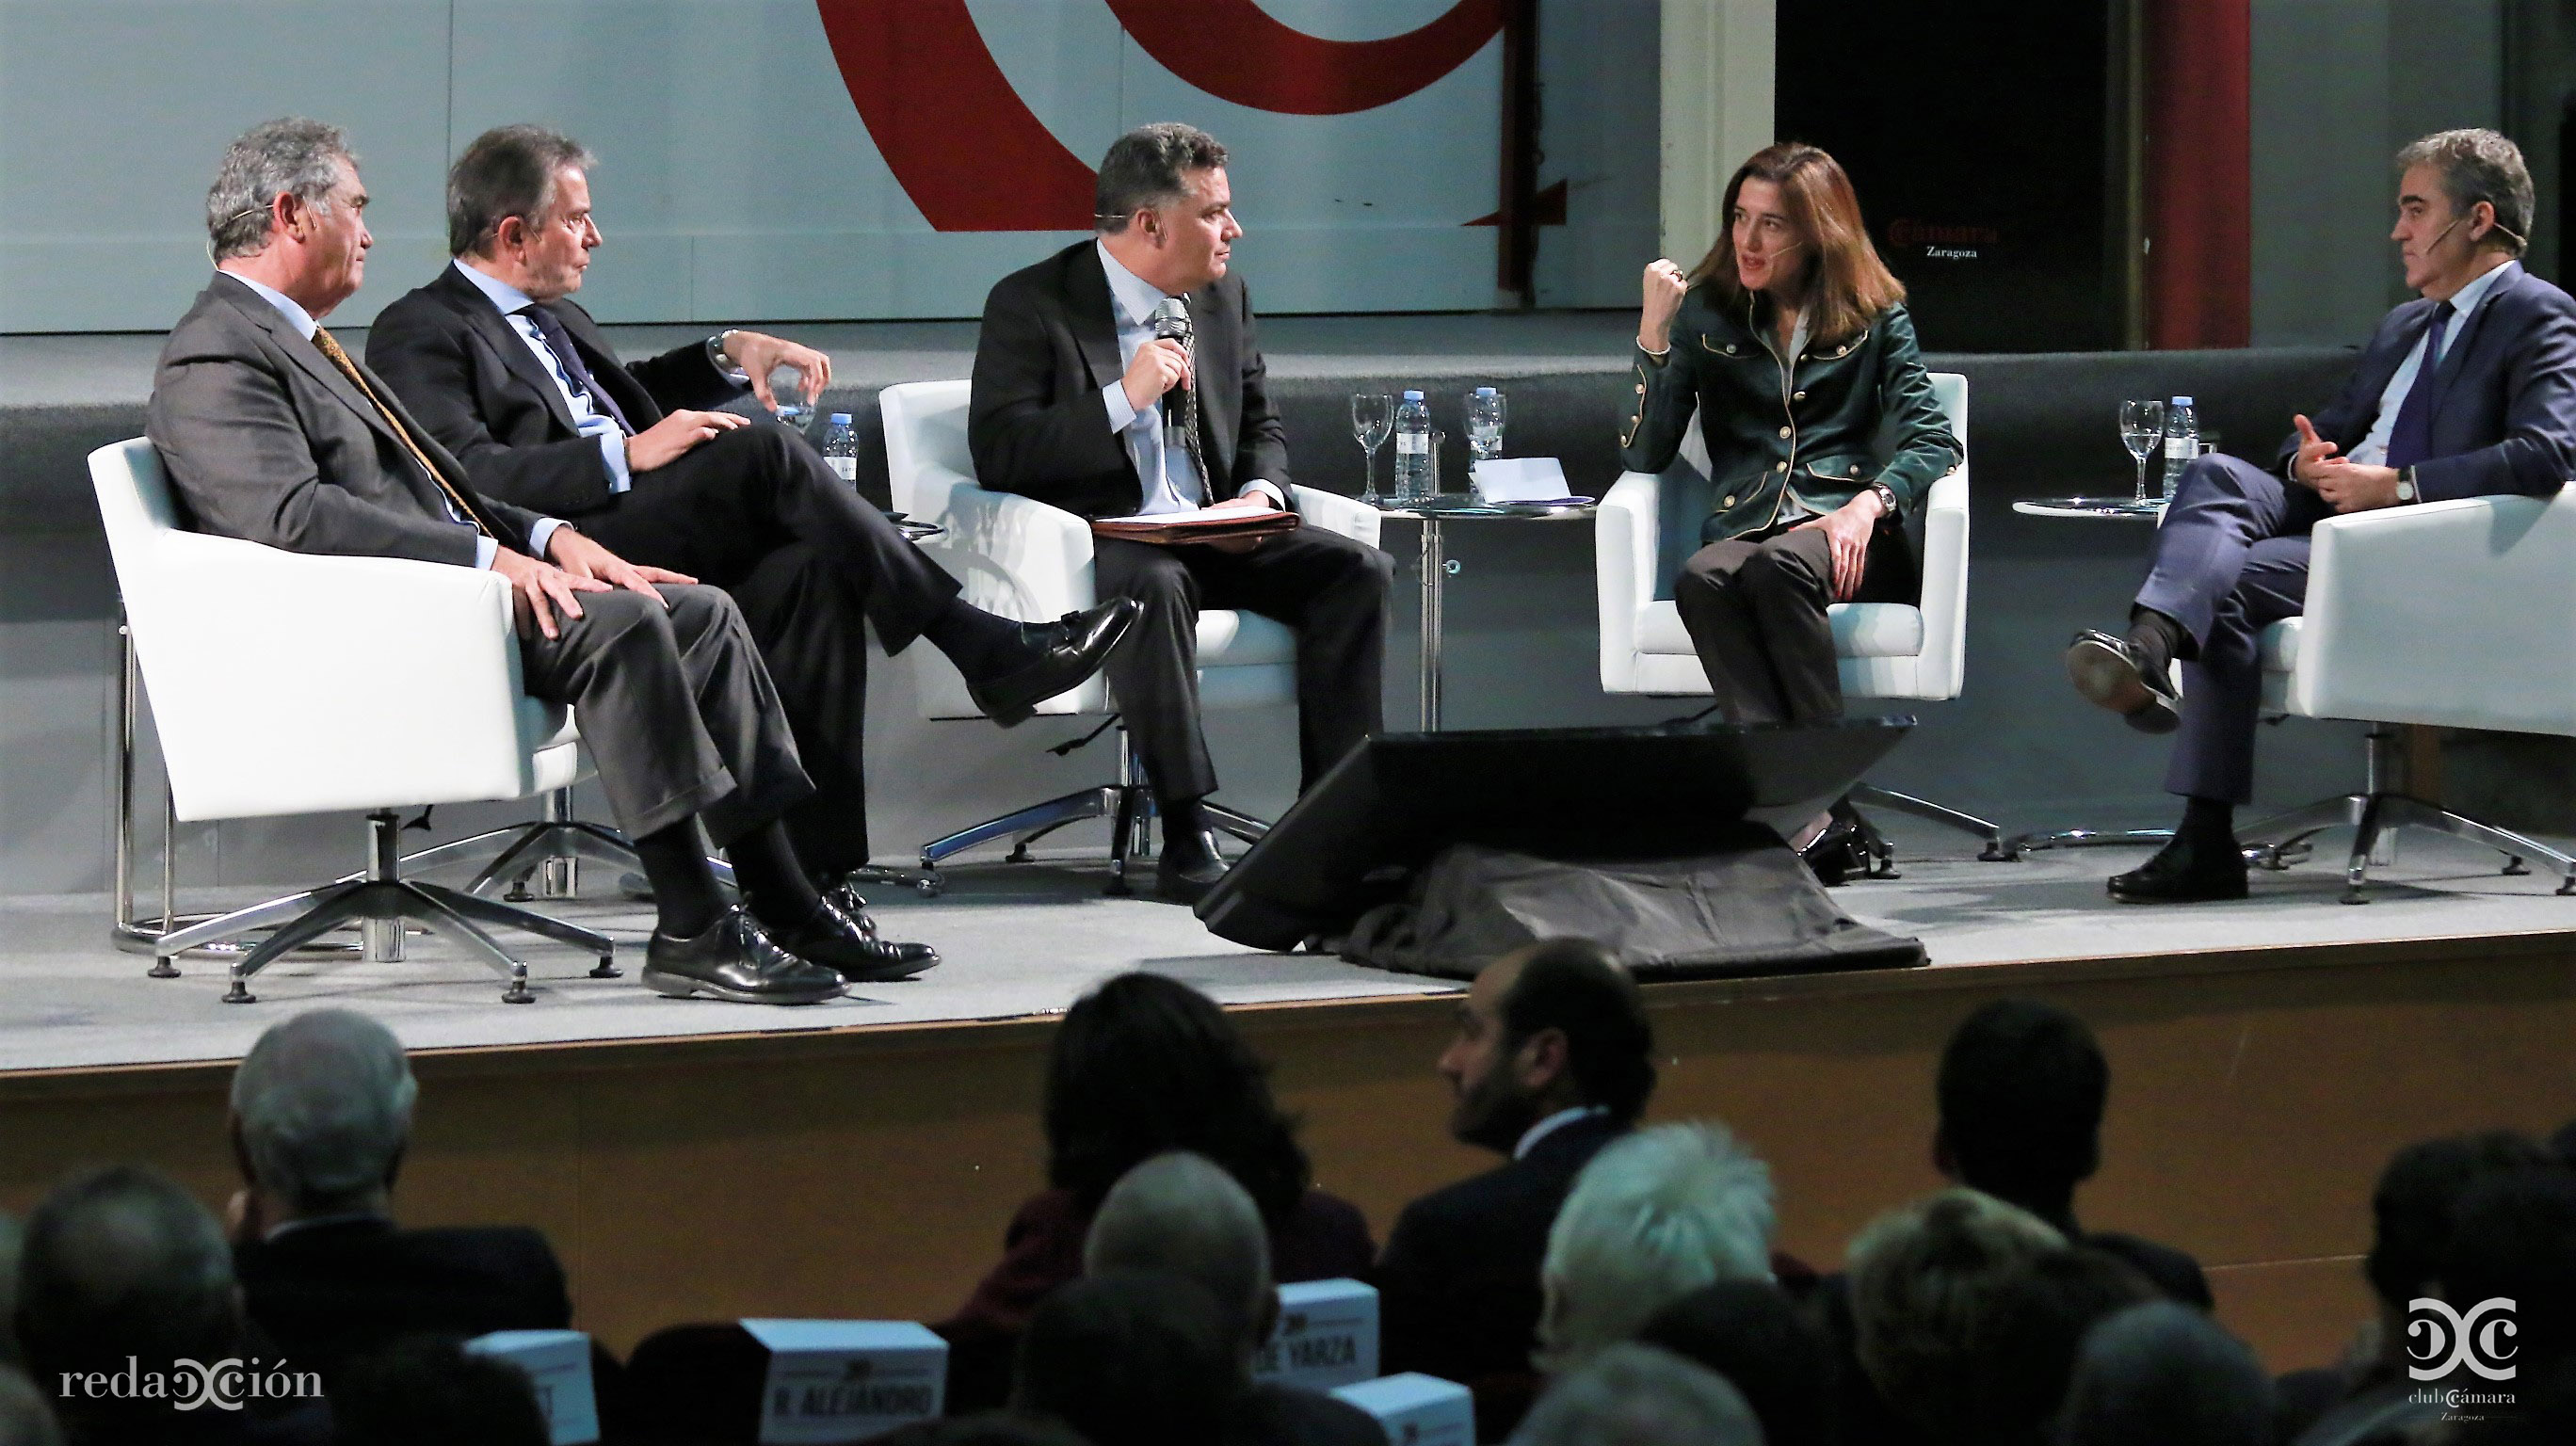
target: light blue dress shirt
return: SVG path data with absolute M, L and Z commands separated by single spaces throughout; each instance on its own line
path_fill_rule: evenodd
M 457 259 L 451 263 L 454 269 L 485 295 L 531 351 L 567 403 L 579 434 L 598 439 L 612 494 L 630 491 L 631 477 L 625 434 L 615 419 L 600 412 L 586 389 L 576 388 L 534 322 L 515 313 L 533 302 L 525 293 Z
M 282 293 L 239 273 L 225 272 L 269 301 L 305 340 L 310 341 L 319 324 L 301 305 Z M 529 556 L 539 558 L 545 557 L 545 549 L 555 530 L 565 524 L 559 519 L 541 518 L 531 526 L 529 537 Z M 498 553 L 497 539 L 478 533 L 475 567 L 489 569 Z M 470 526 L 471 521 L 457 514 L 455 507 L 441 498 L 451 521 Z
M 2427 360 L 2425 354 L 2430 337 L 2430 326 L 2393 374 L 2380 399 L 2379 410 L 2367 435 L 2347 456 L 2352 463 L 2364 465 L 2384 465 L 2397 414 Z M 2441 351 L 2429 360 L 2438 369 L 2442 355 L 2459 334 L 2461 322 L 2509 269 L 2515 269 L 2519 263 L 2509 262 L 2494 268 L 2462 287 L 2450 300 L 2454 314 L 2445 332 Z
M 1143 486 L 1138 515 L 1161 515 L 1199 510 L 1208 492 L 1187 447 L 1166 447 L 1161 400 L 1140 411 L 1127 399 L 1122 372 L 1153 337 L 1150 317 L 1167 295 L 1123 266 L 1104 245 L 1094 241 L 1111 289 L 1122 377 L 1109 383 L 1102 391 L 1112 428 L 1120 436 Z M 1277 487 L 1264 479 L 1248 480 L 1238 492 L 1262 494 L 1283 510 L 1287 504 Z

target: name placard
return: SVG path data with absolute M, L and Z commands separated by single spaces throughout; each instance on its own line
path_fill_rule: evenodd
M 574 1330 L 516 1330 L 491 1333 L 465 1341 L 465 1350 L 513 1362 L 529 1373 L 549 1427 L 551 1446 L 584 1446 L 600 1438 L 589 1336 Z
M 1254 1357 L 1254 1377 L 1317 1392 L 1377 1377 L 1380 1351 L 1379 1296 L 1375 1288 L 1351 1278 L 1292 1283 L 1278 1288 L 1281 1311 L 1277 1329 Z
M 1392 1446 L 1473 1446 L 1476 1440 L 1472 1396 L 1466 1386 L 1418 1373 L 1405 1373 L 1333 1388 L 1330 1394 L 1365 1411 L 1379 1422 Z
M 745 1319 L 740 1324 L 771 1353 L 763 1391 L 758 1440 L 765 1446 L 816 1446 L 864 1439 L 902 1425 L 941 1415 L 947 1360 L 947 1342 L 915 1322 Z

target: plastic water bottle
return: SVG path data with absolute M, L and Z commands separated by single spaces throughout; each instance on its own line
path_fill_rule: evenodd
M 1430 500 L 1430 423 L 1423 391 L 1405 390 L 1396 411 L 1393 428 L 1395 446 L 1394 469 L 1395 500 L 1399 507 L 1418 506 Z
M 837 477 L 846 484 L 856 488 L 858 468 L 856 441 L 849 413 L 832 413 L 829 418 L 829 424 L 822 450 L 825 459 Z
M 1467 428 L 1471 460 L 1477 462 L 1501 457 L 1505 414 L 1505 400 L 1497 388 L 1486 386 L 1475 389 L 1466 400 Z
M 2173 498 L 2180 484 L 2183 473 L 2200 451 L 2193 397 L 2175 395 L 2168 404 L 2163 434 L 2162 495 L 2168 501 Z

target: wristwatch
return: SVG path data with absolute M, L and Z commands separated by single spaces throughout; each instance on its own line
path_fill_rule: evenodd
M 1899 511 L 1898 498 L 1891 486 L 1883 481 L 1873 481 L 1868 489 L 1876 494 L 1882 503 L 1883 515 L 1890 517 L 1896 517 Z
M 2396 498 L 2401 503 L 2412 503 L 2418 500 L 2419 496 L 2415 479 L 2415 472 L 2412 465 L 2399 470 L 2396 485 Z
M 705 343 L 709 360 L 720 373 L 731 375 L 743 375 L 745 369 L 725 348 L 724 339 L 727 334 L 721 332 L 708 338 Z

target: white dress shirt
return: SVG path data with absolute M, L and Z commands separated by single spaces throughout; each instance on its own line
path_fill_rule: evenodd
M 2425 351 L 2431 338 L 2429 326 L 2391 377 L 2381 396 L 2378 412 L 2366 437 L 2347 454 L 2349 462 L 2364 465 L 2384 465 L 2398 412 L 2426 362 Z M 2454 313 L 2447 325 L 2440 351 L 2429 360 L 2436 368 L 2461 329 L 2461 323 L 2507 270 L 2516 264 L 2507 261 L 2468 283 L 2449 299 Z
M 1546 1136 L 1579 1120 L 1610 1113 L 1605 1105 L 1571 1107 L 1554 1113 L 1536 1122 L 1528 1128 L 1516 1143 L 1512 1154 L 1515 1160 L 1523 1158 Z
M 282 293 L 239 273 L 227 271 L 227 275 L 249 287 L 273 305 L 305 340 L 310 342 L 319 324 L 301 305 Z M 531 528 L 528 540 L 530 557 L 544 558 L 546 546 L 555 530 L 565 524 L 560 519 L 540 518 Z M 477 533 L 476 568 L 489 568 L 498 554 L 497 539 Z M 451 521 L 471 526 L 470 520 L 458 515 L 454 505 L 442 496 L 442 504 Z
M 1207 496 L 1203 478 L 1185 447 L 1166 447 L 1161 400 L 1139 411 L 1124 392 L 1123 371 L 1153 336 L 1150 318 L 1167 295 L 1123 266 L 1102 243 L 1094 241 L 1111 290 L 1122 377 L 1109 383 L 1102 391 L 1113 431 L 1119 434 L 1143 486 L 1137 515 L 1159 515 L 1199 510 Z M 1284 511 L 1287 503 L 1279 488 L 1264 479 L 1252 479 L 1238 489 L 1239 494 L 1259 494 Z
M 534 322 L 516 313 L 534 303 L 523 292 L 457 259 L 450 264 L 485 295 L 531 351 L 565 400 L 580 434 L 598 439 L 612 494 L 623 493 L 631 489 L 631 475 L 625 433 L 616 420 L 600 411 L 586 389 L 576 387 Z

